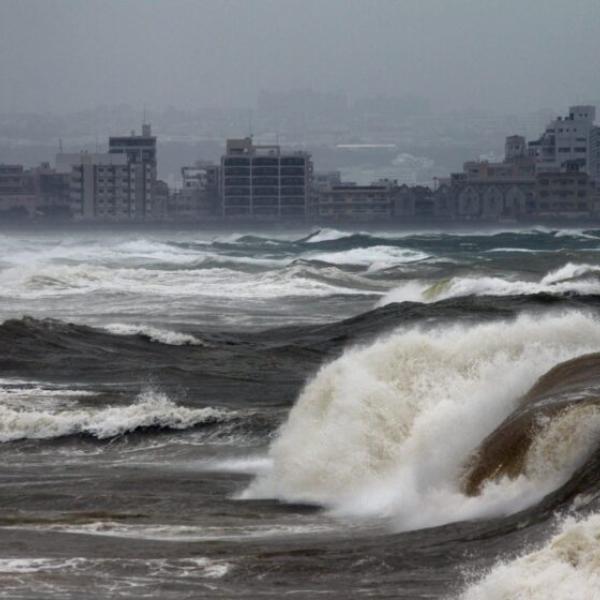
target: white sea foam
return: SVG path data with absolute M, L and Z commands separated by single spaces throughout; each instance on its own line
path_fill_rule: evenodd
M 99 294 L 110 295 L 114 298 L 122 298 L 128 295 L 186 299 L 212 298 L 267 299 L 295 296 L 327 296 L 332 294 L 355 293 L 355 289 L 346 287 L 343 283 L 327 282 L 311 277 L 305 268 L 294 264 L 282 269 L 251 273 L 218 267 L 208 269 L 166 270 L 139 268 L 112 268 L 95 265 L 83 264 L 79 265 L 44 265 L 30 269 L 9 269 L 0 274 L 0 297 L 13 300 L 35 300 L 57 298 L 66 296 Z
M 206 345 L 206 343 L 192 335 L 168 330 L 151 326 L 120 323 L 112 323 L 102 327 L 112 333 L 118 335 L 142 335 L 155 342 L 171 345 Z
M 17 407 L 0 402 L 0 442 L 6 442 L 24 438 L 37 439 L 44 439 L 83 433 L 102 439 L 124 434 L 144 427 L 161 427 L 175 429 L 186 429 L 205 422 L 226 421 L 235 413 L 221 409 L 208 407 L 194 409 L 175 404 L 166 395 L 153 391 L 146 391 L 140 395 L 135 403 L 123 406 L 79 407 L 57 405 L 53 408 L 47 407 L 43 409 L 25 402 Z
M 600 294 L 600 266 L 596 265 L 567 263 L 566 265 L 548 273 L 538 281 L 505 278 L 497 276 L 461 276 L 435 282 L 430 282 L 414 280 L 406 282 L 390 291 L 378 302 L 378 307 L 394 302 L 414 301 L 423 302 L 432 302 L 444 299 L 473 295 L 492 295 L 499 296 L 536 294 L 540 293 L 559 294 L 569 293 L 590 294 Z
M 461 600 L 597 600 L 600 596 L 600 514 L 593 514 L 580 520 L 568 518 L 563 522 L 558 533 L 542 547 L 524 554 L 516 559 L 498 562 L 480 581 L 473 584 L 459 596 Z
M 400 264 L 414 262 L 426 259 L 429 255 L 420 251 L 397 247 L 380 245 L 362 248 L 357 248 L 341 251 L 310 254 L 305 257 L 333 264 L 346 265 L 354 265 L 366 267 L 371 271 L 379 270 L 391 267 Z
M 513 481 L 504 480 L 488 484 L 479 497 L 465 497 L 460 489 L 461 474 L 468 456 L 495 427 L 514 409 L 517 399 L 546 371 L 563 360 L 600 349 L 600 321 L 586 314 L 573 312 L 539 317 L 523 315 L 514 321 L 472 325 L 439 327 L 434 330 L 409 327 L 366 348 L 349 350 L 339 359 L 321 369 L 312 382 L 307 385 L 271 447 L 272 468 L 254 481 L 242 497 L 276 497 L 291 501 L 318 502 L 346 515 L 388 515 L 399 529 L 413 529 L 451 521 L 505 514 L 522 509 L 539 499 L 564 480 L 588 449 L 582 440 L 589 439 L 597 429 L 595 424 L 573 440 L 573 426 L 556 424 L 532 451 L 528 474 Z M 561 438 L 563 462 L 546 457 Z M 542 456 L 544 469 L 536 462 Z

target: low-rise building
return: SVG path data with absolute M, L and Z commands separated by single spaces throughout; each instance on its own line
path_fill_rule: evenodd
M 219 193 L 219 166 L 208 162 L 198 161 L 192 166 L 186 166 L 181 168 L 182 180 L 182 190 L 176 197 L 176 201 L 172 204 L 173 210 L 171 216 L 175 218 L 187 218 L 200 219 L 220 215 L 222 211 Z
M 362 220 L 390 218 L 393 214 L 394 195 L 398 187 L 396 181 L 388 180 L 382 180 L 369 185 L 343 184 L 325 186 L 316 193 L 313 206 L 313 216 L 318 218 L 340 220 Z
M 587 218 L 594 213 L 597 195 L 596 184 L 589 174 L 579 170 L 578 163 L 566 164 L 566 169 L 560 172 L 553 171 L 537 174 L 535 187 L 537 202 L 536 213 L 538 217 Z
M 35 216 L 37 200 L 32 184 L 31 179 L 27 176 L 23 165 L 7 164 L 0 164 L 0 220 L 8 220 L 24 218 L 30 218 Z

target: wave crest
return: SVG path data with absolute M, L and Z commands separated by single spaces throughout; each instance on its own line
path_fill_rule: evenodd
M 29 409 L 26 405 L 16 408 L 0 404 L 0 442 L 7 442 L 22 439 L 47 439 L 80 434 L 89 435 L 99 439 L 105 439 L 129 433 L 139 429 L 154 428 L 182 430 L 204 424 L 220 423 L 231 419 L 234 413 L 225 410 L 209 407 L 194 409 L 175 404 L 165 394 L 154 391 L 147 391 L 140 394 L 135 403 L 124 406 L 112 406 L 97 408 L 71 408 L 55 411 L 49 409 L 43 410 Z
M 445 326 L 431 330 L 416 328 L 400 331 L 366 348 L 349 350 L 339 359 L 321 369 L 315 379 L 307 385 L 271 447 L 272 470 L 258 477 L 245 493 L 245 497 L 276 497 L 291 501 L 311 502 L 330 506 L 343 513 L 366 515 L 390 515 L 401 529 L 430 526 L 461 519 L 508 513 L 525 507 L 548 493 L 554 482 L 545 487 L 531 481 L 503 482 L 487 488 L 481 496 L 468 498 L 460 487 L 464 463 L 474 448 L 515 409 L 518 400 L 541 374 L 557 363 L 600 347 L 600 321 L 581 312 L 541 317 L 524 315 L 511 322 L 498 322 L 469 326 Z

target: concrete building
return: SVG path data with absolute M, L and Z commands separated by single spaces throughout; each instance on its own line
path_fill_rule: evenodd
M 31 186 L 36 197 L 36 211 L 40 218 L 55 218 L 62 219 L 71 217 L 70 196 L 70 182 L 71 178 L 70 173 L 59 172 L 51 167 L 49 163 L 43 163 L 37 167 L 27 170 L 26 175 L 31 181 Z
M 136 135 L 133 130 L 129 136 L 110 136 L 109 141 L 109 154 L 125 156 L 134 173 L 135 179 L 135 209 L 134 213 L 137 219 L 152 218 L 154 207 L 152 195 L 156 185 L 157 177 L 157 142 L 156 137 L 152 136 L 150 124 L 143 124 L 141 135 Z
M 70 200 L 71 212 L 76 219 L 91 220 L 108 220 L 123 221 L 137 218 L 138 192 L 136 185 L 137 180 L 135 167 L 129 163 L 126 154 L 96 153 L 83 152 L 75 154 L 58 154 L 56 158 L 57 171 L 70 173 Z
M 323 187 L 316 193 L 312 209 L 312 215 L 316 218 L 338 220 L 372 220 L 389 218 L 393 215 L 394 195 L 398 188 L 396 180 L 381 180 L 370 185 L 342 184 Z
M 182 180 L 182 190 L 175 198 L 172 208 L 171 216 L 177 218 L 199 218 L 214 217 L 221 214 L 221 205 L 219 195 L 219 166 L 209 162 L 198 161 L 192 166 L 185 166 L 181 168 Z
M 594 125 L 596 109 L 593 105 L 579 105 L 570 107 L 568 116 L 557 118 L 550 122 L 545 131 L 539 139 L 529 142 L 528 147 L 529 156 L 535 160 L 538 172 L 560 171 L 568 163 L 572 164 L 577 163 L 581 171 L 589 174 L 592 178 L 600 180 L 600 157 L 598 141 L 600 137 L 600 128 Z
M 563 172 L 551 171 L 537 174 L 535 187 L 537 203 L 536 210 L 536 215 L 540 217 L 587 218 L 595 212 L 596 206 L 597 191 L 595 182 L 588 173 L 580 171 L 578 162 L 566 163 Z
M 37 200 L 30 178 L 28 178 L 24 169 L 23 165 L 4 164 L 0 164 L 0 220 L 27 218 L 35 216 Z
M 490 220 L 515 219 L 535 214 L 535 180 L 536 166 L 535 159 L 527 155 L 525 144 L 525 139 L 521 136 L 508 136 L 505 143 L 505 156 L 503 162 L 471 161 L 464 163 L 463 172 L 452 174 L 449 182 L 445 182 L 436 192 L 436 215 L 450 217 L 450 212 L 454 211 L 454 218 L 465 220 Z
M 226 151 L 221 160 L 221 189 L 222 215 L 226 217 L 275 219 L 284 218 L 304 218 L 307 214 L 311 189 L 312 163 L 310 155 L 304 152 L 283 152 L 279 145 L 254 145 L 251 138 L 227 140 Z

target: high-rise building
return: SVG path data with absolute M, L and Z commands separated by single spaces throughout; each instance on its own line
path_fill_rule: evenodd
M 142 135 L 114 136 L 109 138 L 109 153 L 92 153 L 58 154 L 56 158 L 56 168 L 59 173 L 70 173 L 70 205 L 73 216 L 80 219 L 117 220 L 115 221 L 154 219 L 159 218 L 162 213 L 158 204 L 165 203 L 162 198 L 153 198 L 161 188 L 157 181 L 156 138 L 152 136 L 149 124 L 142 127 Z
M 254 145 L 251 138 L 227 140 L 225 155 L 221 158 L 221 189 L 222 213 L 224 217 L 276 218 L 306 218 L 311 187 L 312 163 L 310 155 L 305 152 L 283 152 L 279 145 Z
M 75 154 L 58 154 L 56 158 L 57 172 L 70 172 L 70 198 L 71 212 L 76 219 L 93 220 L 128 220 L 137 218 L 136 205 L 137 192 L 136 185 L 136 175 L 134 166 L 130 164 L 125 154 L 93 153 L 82 152 Z
M 157 162 L 156 137 L 152 136 L 150 124 L 143 124 L 141 135 L 136 135 L 133 130 L 129 136 L 110 136 L 109 141 L 109 153 L 112 154 L 125 156 L 134 173 L 136 194 L 135 199 L 135 216 L 140 219 L 153 216 L 153 191 L 156 187 L 157 173 Z

